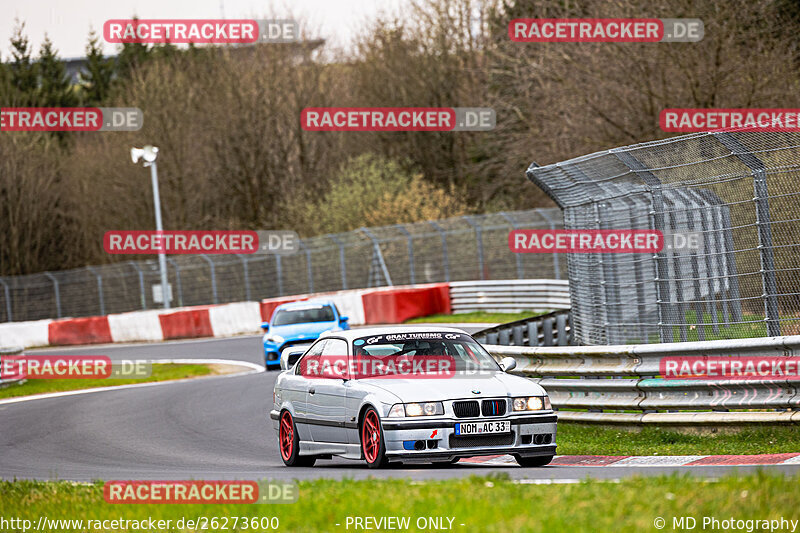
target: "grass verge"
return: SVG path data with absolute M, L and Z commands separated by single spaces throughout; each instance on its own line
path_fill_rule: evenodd
M 44 380 L 28 380 L 20 384 L 12 384 L 0 390 L 0 399 L 39 394 L 96 388 L 121 385 L 173 380 L 194 377 L 198 377 L 211 374 L 213 370 L 209 365 L 193 364 L 173 364 L 152 364 L 152 375 L 145 379 L 66 379 Z
M 565 423 L 558 423 L 558 454 L 563 455 L 704 455 L 789 453 L 800 452 L 800 430 L 796 426 L 756 427 L 745 428 L 737 431 L 711 433 L 683 432 L 663 428 L 645 427 L 640 430 L 628 430 L 612 427 Z
M 478 311 L 474 312 L 451 314 L 436 314 L 423 317 L 418 317 L 405 321 L 406 324 L 421 323 L 506 323 L 544 314 L 547 312 L 538 312 L 530 311 L 518 313 L 491 313 Z
M 587 481 L 571 484 L 537 485 L 516 483 L 504 477 L 475 477 L 444 481 L 414 482 L 413 488 L 407 480 L 332 481 L 328 480 L 304 481 L 299 483 L 299 500 L 293 505 L 108 505 L 102 497 L 102 483 L 79 485 L 63 482 L 0 482 L 0 504 L 5 520 L 14 517 L 30 520 L 36 526 L 40 517 L 83 520 L 83 524 L 46 528 L 61 531 L 93 530 L 85 521 L 119 519 L 130 520 L 155 519 L 172 520 L 162 531 L 177 531 L 176 522 L 181 518 L 216 517 L 218 526 L 210 531 L 221 530 L 224 519 L 229 531 L 236 516 L 240 522 L 246 517 L 278 517 L 278 531 L 346 531 L 347 517 L 410 517 L 410 531 L 432 530 L 416 526 L 420 517 L 439 517 L 452 518 L 452 530 L 468 532 L 583 531 L 656 531 L 654 524 L 659 517 L 666 521 L 666 531 L 674 531 L 672 518 L 690 516 L 697 520 L 697 529 L 701 529 L 703 517 L 713 517 L 721 521 L 732 518 L 746 520 L 800 520 L 800 494 L 797 489 L 799 479 L 758 473 L 739 477 L 727 477 L 711 482 L 677 476 L 624 479 L 617 483 Z M 107 523 L 102 531 L 121 531 L 127 529 Z

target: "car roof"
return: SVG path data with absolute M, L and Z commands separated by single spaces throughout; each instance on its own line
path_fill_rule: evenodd
M 392 334 L 407 333 L 416 332 L 420 333 L 439 332 L 453 332 L 457 333 L 468 334 L 467 332 L 461 329 L 449 327 L 429 326 L 382 326 L 377 327 L 358 328 L 347 330 L 326 332 L 320 337 L 334 336 L 343 338 L 349 341 L 358 338 L 366 336 Z
M 334 302 L 327 300 L 305 300 L 299 301 L 285 303 L 278 306 L 275 310 L 286 310 L 299 309 L 313 307 L 328 306 L 332 306 Z

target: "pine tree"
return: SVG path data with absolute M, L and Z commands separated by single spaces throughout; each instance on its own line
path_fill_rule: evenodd
M 80 72 L 80 79 L 83 85 L 84 95 L 84 104 L 91 106 L 99 105 L 105 102 L 109 95 L 111 88 L 114 71 L 114 67 L 112 62 L 104 57 L 102 51 L 99 40 L 94 31 L 90 31 L 89 39 L 86 49 L 86 55 L 87 61 L 86 72 Z
M 37 97 L 37 68 L 31 57 L 31 50 L 28 37 L 24 34 L 24 23 L 17 21 L 11 41 L 11 60 L 8 65 L 10 83 L 13 93 L 5 104 L 22 107 L 36 105 Z
M 40 50 L 38 65 L 39 83 L 39 104 L 45 107 L 68 107 L 76 104 L 76 96 L 71 81 L 67 75 L 64 63 L 59 59 L 56 50 L 46 34 Z

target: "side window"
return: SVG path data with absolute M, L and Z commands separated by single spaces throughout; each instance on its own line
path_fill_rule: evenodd
M 322 356 L 327 364 L 326 369 L 323 373 L 323 377 L 334 379 L 350 379 L 348 368 L 348 343 L 341 339 L 328 339 L 322 352 Z
M 327 339 L 323 339 L 316 342 L 298 362 L 295 367 L 298 374 L 305 376 L 307 377 L 308 363 L 311 359 L 318 358 L 322 353 L 326 345 L 330 341 Z

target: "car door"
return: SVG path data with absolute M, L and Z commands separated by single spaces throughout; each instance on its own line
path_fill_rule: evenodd
M 293 406 L 295 414 L 295 423 L 297 427 L 300 440 L 307 441 L 312 441 L 311 426 L 308 421 L 308 395 L 309 387 L 317 380 L 306 372 L 307 366 L 302 364 L 297 364 L 295 367 L 287 372 L 282 381 L 284 385 L 283 390 L 285 397 Z M 310 357 L 320 357 L 327 340 L 323 339 L 318 341 L 309 348 L 307 352 L 303 355 L 301 360 Z
M 348 356 L 348 343 L 342 338 L 327 338 L 322 351 L 322 359 L 327 364 L 341 366 L 345 373 L 330 373 L 322 372 L 314 379 L 309 380 L 309 388 L 307 408 L 309 417 L 314 421 L 311 427 L 312 438 L 316 442 L 343 443 L 347 442 L 347 436 L 345 430 L 345 396 L 346 392 L 345 381 Z

